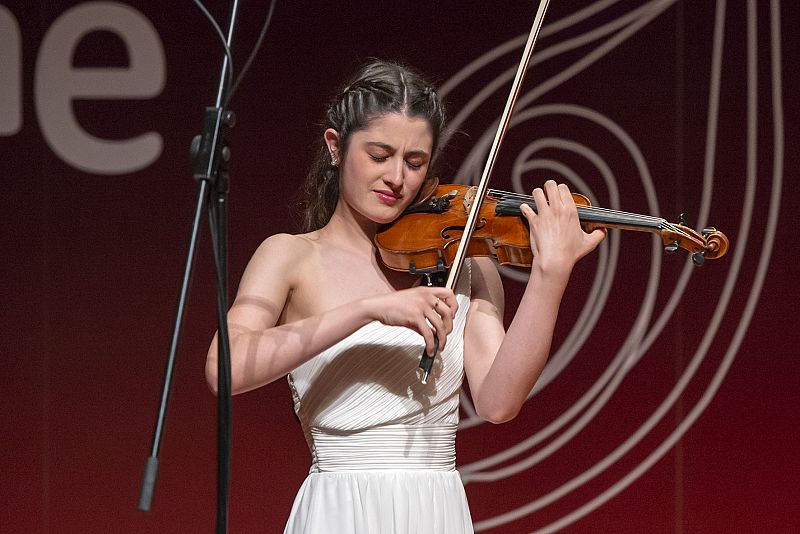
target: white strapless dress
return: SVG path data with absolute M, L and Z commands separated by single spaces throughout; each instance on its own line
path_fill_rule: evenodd
M 295 410 L 303 428 L 312 456 L 311 469 L 297 495 L 285 530 L 286 534 L 461 534 L 474 532 L 463 485 L 455 466 L 455 438 L 458 421 L 459 392 L 463 376 L 463 333 L 470 293 L 470 266 L 467 260 L 456 291 L 459 307 L 445 351 L 437 356 L 427 385 L 421 384 L 416 373 L 424 343 L 420 335 L 409 329 L 370 323 L 293 371 L 288 378 L 294 398 Z

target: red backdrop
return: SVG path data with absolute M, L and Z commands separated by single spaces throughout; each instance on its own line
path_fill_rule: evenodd
M 794 2 L 552 2 L 492 186 L 528 190 L 550 177 L 566 180 L 604 206 L 674 219 L 685 212 L 689 227 L 715 225 L 733 241 L 728 256 L 694 269 L 685 254 L 665 256 L 651 235 L 614 232 L 602 250 L 579 264 L 566 295 L 551 365 L 518 419 L 500 426 L 479 424 L 466 403 L 458 443 L 459 461 L 477 529 L 488 532 L 733 532 L 771 532 L 800 530 L 800 491 L 797 484 L 798 334 L 791 206 L 797 203 L 797 93 L 798 7 Z M 206 233 L 198 259 L 169 408 L 153 511 L 136 511 L 143 467 L 150 448 L 196 193 L 188 157 L 189 140 L 199 129 L 203 106 L 213 104 L 221 57 L 219 39 L 193 3 L 145 2 L 128 5 L 105 2 L 12 2 L 0 7 L 0 152 L 5 192 L 3 215 L 3 435 L 1 532 L 206 532 L 215 528 L 215 401 L 203 381 L 205 350 L 215 327 L 213 277 Z M 232 288 L 258 243 L 272 233 L 292 231 L 291 199 L 308 165 L 324 101 L 360 63 L 372 56 L 406 61 L 442 82 L 455 127 L 441 172 L 446 179 L 470 181 L 483 137 L 500 114 L 509 85 L 503 75 L 515 66 L 536 7 L 522 2 L 279 3 L 260 53 L 230 106 L 240 118 L 232 134 L 233 159 L 230 204 L 230 267 Z M 233 532 L 280 532 L 310 459 L 283 380 L 234 400 L 233 471 L 229 529 Z M 243 1 L 234 50 L 237 70 L 256 40 L 268 3 Z M 156 144 L 132 151 L 127 162 L 110 147 L 92 156 L 80 135 L 123 142 L 150 131 Z M 510 274 L 506 282 L 510 313 L 523 287 Z M 226 1 L 208 7 L 223 22 L 229 18 Z M 132 68 L 136 76 L 115 82 L 109 72 Z M 73 80 L 87 69 L 103 69 L 96 80 Z M 64 46 L 74 32 L 75 53 Z

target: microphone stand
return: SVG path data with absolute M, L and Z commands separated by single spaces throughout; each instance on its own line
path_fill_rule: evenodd
M 227 324 L 227 216 L 226 203 L 229 186 L 228 166 L 231 154 L 226 139 L 227 131 L 235 125 L 234 112 L 223 110 L 230 73 L 229 59 L 226 53 L 221 71 L 215 106 L 205 108 L 203 123 L 203 133 L 192 140 L 192 151 L 194 159 L 194 178 L 200 183 L 186 263 L 184 270 L 158 414 L 151 453 L 146 463 L 138 508 L 143 511 L 150 511 L 159 462 L 158 456 L 162 437 L 174 366 L 195 258 L 202 214 L 207 208 L 215 264 L 218 325 L 218 385 L 217 389 L 218 431 L 217 507 L 216 532 L 222 534 L 227 533 L 230 477 L 231 421 L 231 390 L 230 347 Z M 226 42 L 231 47 L 239 0 L 234 0 Z

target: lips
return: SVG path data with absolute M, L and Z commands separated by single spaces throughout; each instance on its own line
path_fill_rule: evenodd
M 400 198 L 390 191 L 384 190 L 376 190 L 374 192 L 379 201 L 380 201 L 387 205 L 391 206 L 398 202 Z

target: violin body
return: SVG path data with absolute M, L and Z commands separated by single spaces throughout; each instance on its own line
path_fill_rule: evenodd
M 471 208 L 475 200 L 476 187 L 456 184 L 434 186 L 427 197 L 409 207 L 397 220 L 380 228 L 374 238 L 384 265 L 392 269 L 412 272 L 439 267 L 449 267 L 454 259 Z M 518 207 L 524 202 L 536 209 L 533 199 L 529 196 L 490 190 L 483 202 L 466 252 L 467 256 L 488 256 L 496 258 L 500 264 L 527 267 L 532 264 L 533 256 L 530 245 L 529 227 Z M 667 223 L 664 219 L 592 207 L 588 197 L 572 192 L 581 222 L 585 230 L 601 227 L 643 231 L 660 234 L 669 253 L 682 247 L 690 252 L 696 265 L 700 265 L 707 259 L 715 259 L 724 255 L 728 248 L 728 239 L 721 233 L 710 227 L 701 234 L 680 224 Z
M 384 263 L 389 268 L 406 271 L 413 265 L 416 269 L 428 269 L 436 266 L 441 259 L 446 267 L 451 265 L 464 230 L 471 203 L 468 193 L 475 189 L 462 185 L 438 185 L 434 195 L 422 202 L 411 207 L 397 220 L 379 229 L 374 239 Z M 495 217 L 496 200 L 490 193 L 483 203 L 479 217 L 467 250 L 467 256 L 495 256 L 499 263 L 523 267 L 530 266 L 533 258 L 530 246 L 529 229 L 523 217 Z

